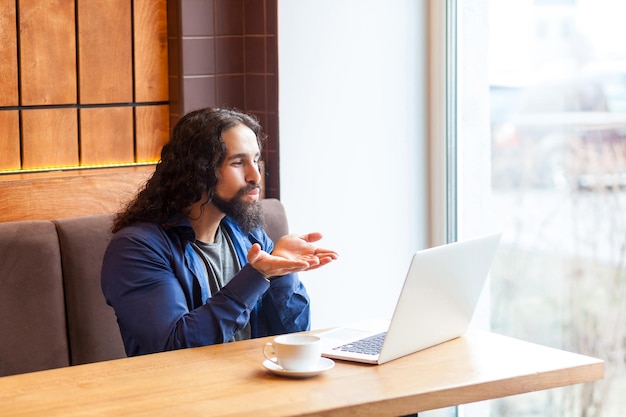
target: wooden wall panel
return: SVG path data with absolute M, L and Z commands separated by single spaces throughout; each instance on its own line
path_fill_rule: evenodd
M 23 158 L 22 169 L 33 169 L 47 167 L 62 167 L 75 166 L 79 163 L 77 114 L 76 109 L 66 108 L 53 108 L 49 109 L 31 109 L 22 111 Z
M 86 166 L 158 161 L 161 147 L 169 138 L 169 97 L 167 43 L 167 4 L 172 2 L 163 0 L 0 0 L 0 221 L 61 218 L 117 211 L 137 190 L 153 170 L 153 166 L 81 169 Z M 23 171 L 20 175 L 2 171 Z
M 80 93 L 80 104 L 109 103 L 125 103 L 133 101 L 132 84 L 132 42 L 131 19 L 131 3 L 127 0 L 91 0 L 78 2 L 79 55 Z
M 167 101 L 168 97 L 168 67 L 167 54 L 168 50 L 167 37 L 167 7 L 166 0 L 134 0 L 135 84 L 135 101 L 142 102 Z
M 135 109 L 136 115 L 136 158 L 137 162 L 157 162 L 160 158 L 160 152 L 163 145 L 169 141 L 169 106 L 165 105 L 160 106 L 148 106 L 138 107 Z
M 4 111 L 0 111 L 0 170 L 15 170 L 20 169 L 21 165 L 19 127 L 19 116 L 17 110 L 6 110 Z
M 0 222 L 31 220 L 45 220 L 117 212 L 135 195 L 141 185 L 147 180 L 154 170 L 154 167 L 135 167 L 123 169 L 99 169 L 76 171 L 5 175 L 0 182 Z
M 101 107 L 97 108 L 80 109 L 81 153 L 81 165 L 86 166 L 117 163 L 126 164 L 134 162 L 133 119 L 133 111 L 131 107 Z
M 18 106 L 18 101 L 17 52 L 16 15 L 15 1 L 11 0 L 0 0 L 0 102 L 0 106 Z M 3 164 L 0 161 L 0 170 Z
M 62 0 L 19 0 L 19 9 L 21 92 L 21 105 L 67 104 L 76 102 L 76 53 L 74 1 Z

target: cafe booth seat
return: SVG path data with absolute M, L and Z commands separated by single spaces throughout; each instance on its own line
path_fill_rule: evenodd
M 104 214 L 46 221 L 40 220 L 0 223 L 0 376 L 9 375 L 114 359 L 126 356 L 113 309 L 106 304 L 100 285 L 100 272 L 103 255 L 109 240 L 112 215 Z M 275 241 L 288 232 L 286 213 L 281 202 L 276 199 L 262 199 L 268 235 Z

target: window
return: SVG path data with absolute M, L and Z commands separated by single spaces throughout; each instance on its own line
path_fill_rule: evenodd
M 620 394 L 626 387 L 626 129 L 626 29 L 619 19 L 626 11 L 626 5 L 620 0 L 536 1 L 515 0 L 485 0 L 466 5 L 460 1 L 459 16 L 459 70 L 458 165 L 458 229 L 461 237 L 478 232 L 479 228 L 503 230 L 501 250 L 492 269 L 489 293 L 489 321 L 492 331 L 606 360 L 605 380 L 594 383 L 506 398 L 482 404 L 483 415 L 498 417 L 555 416 L 620 416 L 626 414 L 626 402 Z M 488 38 L 488 71 L 479 72 Z M 487 99 L 490 111 L 486 119 L 480 109 Z M 489 183 L 484 182 L 482 163 L 488 171 Z M 481 27 L 482 20 L 488 14 L 489 24 Z M 483 46 L 474 38 L 485 36 Z

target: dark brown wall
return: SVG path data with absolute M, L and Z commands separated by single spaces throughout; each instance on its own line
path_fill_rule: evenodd
M 278 125 L 278 62 L 277 39 L 277 0 L 169 0 L 168 5 L 169 68 L 171 124 L 183 114 L 202 107 L 234 107 L 254 113 L 258 117 L 269 136 L 263 154 L 265 161 L 265 196 L 279 198 L 278 151 L 279 138 Z

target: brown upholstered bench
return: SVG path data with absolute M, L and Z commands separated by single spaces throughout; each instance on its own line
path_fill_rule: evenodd
M 0 223 L 0 342 L 0 376 L 15 374 L 119 358 L 125 355 L 114 312 L 105 302 L 100 286 L 100 271 L 103 255 L 110 236 L 111 215 L 96 215 L 47 221 L 31 221 Z M 265 199 L 263 203 L 268 234 L 274 241 L 288 233 L 286 214 L 281 202 L 275 199 Z

